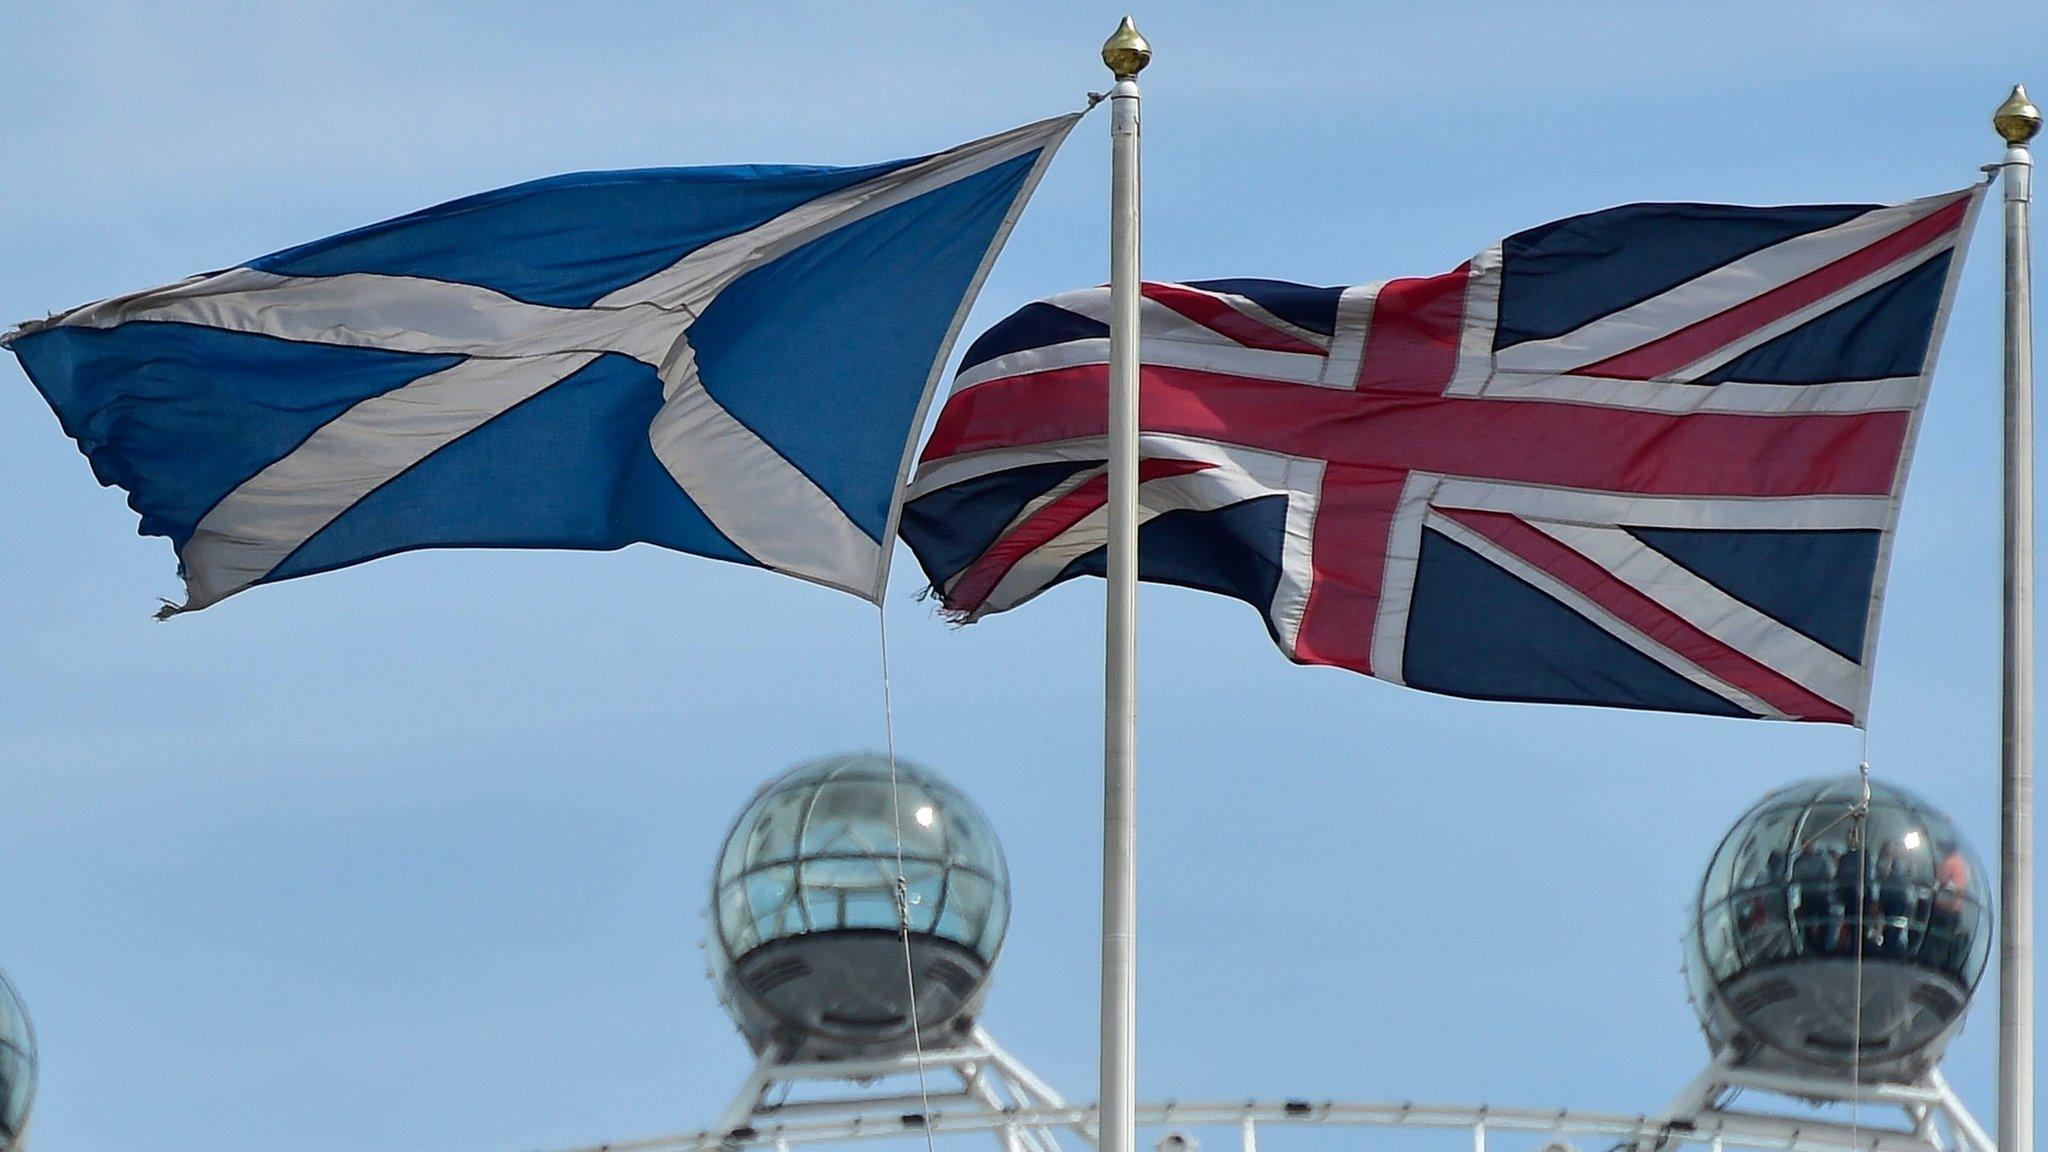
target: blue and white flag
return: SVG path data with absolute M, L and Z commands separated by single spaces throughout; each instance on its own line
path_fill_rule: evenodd
M 126 489 L 144 533 L 172 539 L 188 592 L 182 611 L 205 607 L 246 588 L 430 546 L 613 549 L 640 542 L 772 569 L 877 600 L 883 590 L 913 442 L 957 331 L 1007 234 L 1077 114 L 1032 124 L 928 157 L 854 168 L 758 166 L 639 170 L 565 175 L 477 195 L 174 284 L 81 307 L 3 337 L 104 483 Z

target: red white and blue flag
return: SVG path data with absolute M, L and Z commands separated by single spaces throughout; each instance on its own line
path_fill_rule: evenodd
M 1866 707 L 1884 576 L 1914 435 L 1981 186 L 1895 205 L 1738 206 L 1642 203 L 1579 216 L 1518 233 L 1446 275 L 1335 289 L 1256 279 L 1145 284 L 1142 303 L 1140 571 L 1144 578 L 1228 594 L 1258 606 L 1276 643 L 1297 663 L 1336 665 L 1423 690 L 1476 697 L 1860 724 Z M 1017 606 L 1062 580 L 1103 571 L 1108 290 L 1097 287 L 1026 305 L 972 345 L 912 482 L 901 528 L 945 608 L 967 621 Z

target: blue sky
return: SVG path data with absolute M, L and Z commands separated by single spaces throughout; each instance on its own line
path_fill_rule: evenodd
M 178 590 L 167 543 L 140 537 L 10 361 L 0 364 L 0 924 L 0 955 L 40 1026 L 45 1077 L 36 1126 L 40 1152 L 138 1145 L 172 1149 L 544 1148 L 709 1124 L 747 1068 L 703 973 L 701 910 L 719 837 L 757 782 L 795 760 L 882 740 L 874 610 L 837 592 L 643 547 L 612 555 L 431 552 L 266 589 L 162 626 L 149 613 Z M 1470 703 L 1284 662 L 1244 605 L 1157 587 L 1143 595 L 1141 1070 L 1144 1096 L 1409 1098 L 1642 1111 L 1659 1107 L 1705 1058 L 1677 973 L 1684 909 L 1725 825 L 1768 787 L 1856 765 L 1849 729 Z M 0 318 L 23 318 L 212 268 L 472 191 L 570 169 L 747 161 L 856 163 L 918 153 L 1074 107 L 1106 81 L 1095 51 L 1123 9 L 1086 5 L 109 5 L 0 5 Z M 1269 276 L 1331 285 L 1442 271 L 1511 230 L 1623 201 L 1668 198 L 1761 202 L 1896 199 L 1962 186 L 1999 153 L 1987 117 L 2015 79 L 2048 91 L 2048 12 L 2037 5 L 1472 5 L 1310 7 L 1138 6 L 1157 58 L 1147 74 L 1146 272 L 1154 277 Z M 1075 582 L 1017 613 L 953 631 L 917 599 L 907 552 L 889 602 L 900 747 L 974 793 L 1007 839 L 1017 912 L 986 1022 L 1072 1097 L 1093 1097 L 1101 588 Z M 1988 857 L 1996 837 L 1998 242 L 1989 211 L 1973 246 L 1924 427 L 1893 566 L 1869 740 L 1873 770 L 1946 805 Z M 1071 138 L 988 282 L 969 333 L 1034 297 L 1104 279 L 1107 121 L 1096 115 Z M 1991 978 L 1948 1070 L 1982 1117 L 1993 1111 Z

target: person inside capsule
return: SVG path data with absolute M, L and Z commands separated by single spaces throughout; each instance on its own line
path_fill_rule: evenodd
M 1737 867 L 1713 870 L 1735 881 L 1718 899 L 1703 891 L 1708 915 L 1725 908 L 1739 956 L 1727 958 L 1748 967 L 1810 955 L 1907 961 L 1942 971 L 1965 985 L 1974 985 L 1989 913 L 1978 889 L 1982 873 L 1946 817 L 1896 790 L 1874 785 L 1869 812 L 1858 816 L 1853 795 L 1837 794 L 1769 801 L 1732 832 L 1721 850 L 1739 860 Z

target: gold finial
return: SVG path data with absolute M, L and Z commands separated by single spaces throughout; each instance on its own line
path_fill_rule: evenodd
M 1101 54 L 1103 60 L 1118 80 L 1132 79 L 1147 66 L 1151 57 L 1150 45 L 1138 31 L 1131 17 L 1127 15 L 1109 39 L 1104 43 Z
M 2010 96 L 1994 113 L 1993 122 L 1995 129 L 2011 145 L 2024 145 L 2040 131 L 2043 121 L 2041 111 L 2029 100 L 2023 86 L 2016 84 Z

